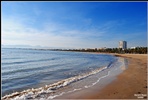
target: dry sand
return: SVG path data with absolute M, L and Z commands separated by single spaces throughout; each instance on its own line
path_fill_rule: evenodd
M 102 90 L 98 89 L 97 90 L 97 86 L 95 86 L 88 91 L 89 90 L 86 90 L 80 91 L 76 93 L 70 94 L 67 96 L 59 97 L 58 99 L 93 99 L 134 99 L 141 98 L 146 99 L 147 97 L 147 62 L 147 54 L 111 54 L 113 55 L 121 57 L 123 57 L 127 58 L 129 62 L 128 67 L 125 71 L 117 76 L 117 79 L 115 79 L 109 84 L 101 89 Z

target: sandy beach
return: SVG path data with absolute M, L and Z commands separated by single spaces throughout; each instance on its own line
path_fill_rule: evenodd
M 102 82 L 102 88 L 100 88 L 100 85 L 96 85 L 88 89 L 80 91 L 65 95 L 59 97 L 54 99 L 146 99 L 147 97 L 147 54 L 111 54 L 119 57 L 123 57 L 129 60 L 128 68 L 125 70 L 114 79 L 110 80 L 109 84 L 105 83 L 103 84 Z M 99 84 L 101 84 L 100 82 Z

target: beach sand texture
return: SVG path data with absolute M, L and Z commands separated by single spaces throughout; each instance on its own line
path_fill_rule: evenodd
M 147 54 L 111 54 L 113 55 L 121 57 L 127 58 L 129 62 L 128 67 L 124 72 L 118 75 L 116 79 L 111 82 L 111 83 L 104 87 L 100 90 L 99 89 L 97 86 L 98 85 L 93 86 L 92 88 L 80 91 L 78 91 L 75 93 L 69 94 L 65 96 L 58 97 L 57 99 L 136 99 L 141 98 L 146 99 L 147 97 Z

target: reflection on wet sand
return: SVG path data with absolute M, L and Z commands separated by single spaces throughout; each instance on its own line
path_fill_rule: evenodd
M 126 70 L 128 67 L 128 60 L 125 58 L 119 57 L 118 61 L 119 59 L 119 61 L 124 63 L 123 64 L 121 67 L 121 70 Z

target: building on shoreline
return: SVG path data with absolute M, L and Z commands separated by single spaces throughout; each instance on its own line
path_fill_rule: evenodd
M 127 49 L 127 42 L 125 41 L 119 41 L 119 48 L 121 48 L 123 50 Z

